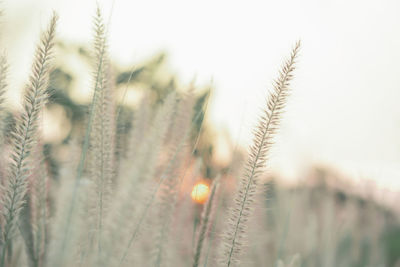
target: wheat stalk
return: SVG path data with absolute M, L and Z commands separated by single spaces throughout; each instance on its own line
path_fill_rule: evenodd
M 275 134 L 279 125 L 284 107 L 286 103 L 289 91 L 289 83 L 292 79 L 296 59 L 300 46 L 298 41 L 292 51 L 290 58 L 283 65 L 279 73 L 279 77 L 275 82 L 271 93 L 267 102 L 267 107 L 264 114 L 260 119 L 259 124 L 254 134 L 253 144 L 250 148 L 250 154 L 245 168 L 244 175 L 240 182 L 239 189 L 235 197 L 235 201 L 234 206 L 230 213 L 227 228 L 223 236 L 224 241 L 223 246 L 220 251 L 221 263 L 226 266 L 230 266 L 235 262 L 239 261 L 238 257 L 242 249 L 246 223 L 251 215 L 252 204 L 256 193 L 258 178 L 262 172 Z

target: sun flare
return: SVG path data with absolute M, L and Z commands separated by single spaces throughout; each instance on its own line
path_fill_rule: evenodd
M 208 198 L 210 192 L 210 188 L 209 187 L 206 183 L 202 182 L 197 182 L 193 187 L 191 194 L 192 200 L 197 203 L 202 204 L 206 202 Z

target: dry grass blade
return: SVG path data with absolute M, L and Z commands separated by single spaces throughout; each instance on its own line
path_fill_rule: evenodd
M 224 243 L 221 249 L 221 263 L 226 266 L 230 266 L 239 261 L 239 255 L 243 246 L 243 241 L 245 233 L 245 225 L 249 218 L 256 192 L 258 178 L 262 171 L 267 159 L 268 153 L 272 144 L 274 136 L 279 125 L 282 113 L 286 103 L 289 91 L 289 83 L 293 77 L 293 72 L 295 68 L 295 63 L 301 43 L 297 42 L 292 52 L 290 59 L 284 63 L 279 73 L 279 78 L 275 81 L 273 90 L 270 94 L 265 112 L 261 118 L 258 126 L 254 134 L 253 144 L 250 148 L 250 154 L 245 169 L 243 178 L 241 180 L 235 199 L 234 207 L 231 211 L 227 229 L 224 234 Z

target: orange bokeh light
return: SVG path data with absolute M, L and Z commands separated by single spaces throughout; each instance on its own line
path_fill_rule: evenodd
M 201 204 L 205 203 L 207 201 L 210 191 L 209 185 L 203 182 L 199 182 L 194 185 L 192 190 L 191 195 L 193 201 L 198 203 Z

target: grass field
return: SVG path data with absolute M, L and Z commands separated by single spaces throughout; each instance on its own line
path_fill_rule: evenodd
M 1 223 L 0 266 L 190 266 L 361 267 L 400 266 L 400 226 L 397 212 L 371 197 L 355 193 L 349 184 L 330 169 L 314 167 L 302 182 L 292 186 L 282 185 L 279 179 L 268 172 L 271 151 L 291 90 L 291 81 L 296 78 L 296 67 L 301 64 L 301 42 L 297 41 L 277 72 L 276 81 L 264 92 L 267 99 L 259 118 L 252 144 L 245 154 L 237 148 L 228 167 L 213 163 L 213 144 L 212 125 L 204 121 L 213 87 L 197 88 L 192 84 L 181 86 L 172 79 L 160 79 L 157 73 L 162 55 L 133 70 L 119 70 L 108 55 L 108 28 L 98 7 L 95 15 L 93 46 L 89 49 L 77 48 L 81 62 L 91 62 L 92 70 L 91 100 L 87 103 L 75 101 L 68 90 L 73 78 L 56 58 L 65 51 L 65 45 L 57 40 L 58 16 L 54 13 L 40 37 L 22 99 L 20 111 L 14 113 L 5 103 L 9 72 L 7 52 L 0 55 L 0 142 L 1 147 L 0 175 Z M 54 115 L 53 125 L 60 125 L 64 132 L 50 140 L 43 121 Z M 129 105 L 126 99 L 132 91 L 131 84 L 142 89 L 134 105 Z

